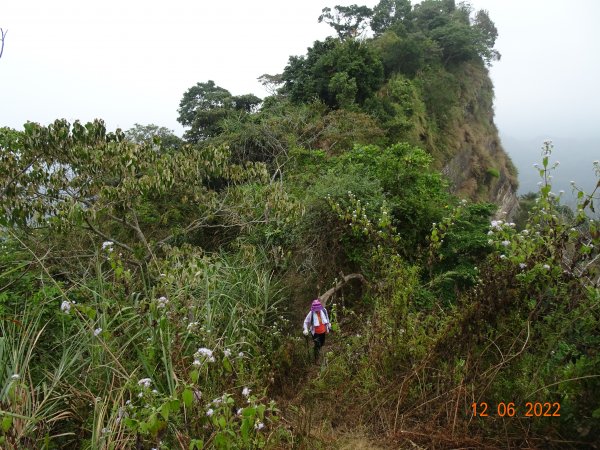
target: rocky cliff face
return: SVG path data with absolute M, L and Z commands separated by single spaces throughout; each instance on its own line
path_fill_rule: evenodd
M 452 123 L 446 128 L 441 139 L 444 150 L 440 163 L 441 171 L 450 179 L 452 191 L 460 196 L 476 201 L 489 201 L 498 205 L 498 216 L 513 217 L 518 207 L 518 200 L 516 193 L 518 185 L 516 168 L 502 146 L 493 119 L 493 86 L 486 68 L 466 65 L 454 74 L 460 81 L 459 103 Z

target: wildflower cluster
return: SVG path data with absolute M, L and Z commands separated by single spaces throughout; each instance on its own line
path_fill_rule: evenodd
M 364 204 L 350 191 L 347 192 L 349 206 L 344 207 L 338 202 L 334 201 L 331 196 L 326 197 L 328 202 L 333 211 L 337 214 L 339 218 L 347 223 L 357 237 L 368 237 L 376 241 L 389 244 L 397 244 L 400 239 L 397 229 L 393 226 L 390 211 L 385 201 L 380 208 L 378 216 L 375 221 L 368 216 L 369 203 Z
M 194 358 L 193 365 L 197 367 L 201 366 L 203 362 L 215 362 L 215 358 L 213 355 L 213 351 L 207 348 L 202 347 L 198 349 L 196 353 L 194 354 Z

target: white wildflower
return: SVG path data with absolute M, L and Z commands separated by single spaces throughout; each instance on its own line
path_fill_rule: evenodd
M 110 252 L 114 249 L 112 247 L 114 243 L 111 241 L 106 241 L 102 243 L 102 250 L 106 250 Z
M 198 359 L 194 359 L 193 364 L 194 366 L 199 367 L 201 365 L 201 361 Z
M 104 434 L 108 433 L 110 431 L 106 428 L 102 428 L 101 433 Z
M 494 233 L 491 229 L 490 231 L 488 231 L 487 235 L 490 236 L 494 235 Z
M 258 430 L 260 430 L 264 428 L 264 424 L 263 422 L 259 422 L 255 425 L 255 429 Z
M 210 417 L 214 414 L 214 410 L 211 408 L 209 408 L 206 413 L 206 416 Z
M 224 356 L 228 358 L 231 356 L 231 350 L 229 349 L 225 349 L 223 352 Z
M 64 313 L 69 314 L 72 306 L 74 303 L 75 302 L 71 301 L 64 300 L 61 304 L 60 310 L 64 312 Z
M 547 264 L 544 264 L 543 267 L 545 270 L 549 270 L 550 268 L 551 267 Z
M 493 245 L 494 242 L 491 238 L 489 241 L 488 239 L 488 243 L 489 245 Z
M 242 395 L 245 397 L 248 397 L 250 395 L 251 391 L 248 387 L 244 387 L 242 391 Z
M 519 266 L 521 269 L 525 269 L 527 266 L 528 265 L 524 263 L 520 263 Z
M 510 245 L 510 241 L 506 240 L 502 241 L 501 243 L 504 247 L 508 247 Z
M 239 416 L 241 416 L 242 412 L 242 408 L 240 408 L 238 409 L 236 414 Z
M 20 379 L 20 375 L 16 373 L 12 375 L 11 378 L 13 380 L 18 380 Z
M 500 259 L 506 259 L 506 255 L 502 254 L 500 255 Z
M 238 354 L 239 359 L 240 358 L 243 358 L 244 357 L 244 353 L 240 351 Z
M 165 308 L 168 303 L 168 299 L 164 296 L 162 296 L 158 299 L 158 303 L 157 307 L 160 308 Z
M 93 333 L 94 337 L 96 337 L 102 332 L 102 328 L 96 328 Z
M 200 322 L 190 322 L 187 326 L 187 330 L 190 331 L 194 330 L 198 327 L 199 323 Z
M 197 352 L 200 356 L 211 357 L 213 356 L 213 351 L 207 348 L 203 347 L 201 348 L 199 348 Z
M 151 383 L 151 379 L 149 378 L 143 378 L 138 381 L 138 385 L 142 386 L 146 388 L 149 388 Z

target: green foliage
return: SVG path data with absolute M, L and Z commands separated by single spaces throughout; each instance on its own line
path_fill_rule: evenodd
M 262 100 L 251 94 L 247 94 L 239 96 L 234 96 L 227 90 L 216 85 L 213 80 L 203 83 L 199 82 L 185 92 L 180 104 L 178 121 L 183 125 L 191 128 L 184 134 L 187 140 L 193 142 L 199 142 L 222 133 L 221 122 L 226 118 L 235 114 L 245 114 L 255 111 Z
M 383 67 L 380 60 L 369 45 L 353 39 L 342 41 L 332 38 L 328 38 L 324 41 L 318 41 L 309 49 L 306 57 L 291 57 L 282 77 L 285 83 L 282 91 L 289 95 L 294 102 L 309 102 L 316 98 L 320 99 L 329 107 L 336 108 L 354 103 L 361 105 L 379 88 L 383 80 Z M 350 87 L 343 87 L 342 82 L 349 83 Z
M 355 38 L 361 34 L 367 26 L 366 22 L 373 12 L 368 7 L 355 5 L 345 6 L 338 5 L 334 7 L 335 13 L 328 7 L 324 8 L 321 15 L 318 19 L 319 23 L 324 22 L 333 27 L 337 33 L 340 39 L 351 38 Z
M 146 125 L 141 125 L 136 123 L 133 128 L 125 131 L 126 138 L 139 145 L 145 144 L 150 145 L 154 144 L 159 151 L 175 151 L 180 149 L 184 142 L 169 129 L 152 124 Z
M 380 0 L 378 4 L 373 8 L 373 12 L 370 24 L 372 31 L 377 35 L 382 34 L 387 30 L 401 30 L 409 26 L 412 12 L 412 6 L 409 0 Z

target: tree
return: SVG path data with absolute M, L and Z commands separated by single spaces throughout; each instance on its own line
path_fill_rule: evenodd
M 366 28 L 367 24 L 367 20 L 371 17 L 372 13 L 371 9 L 365 6 L 359 6 L 355 4 L 348 6 L 342 6 L 338 5 L 334 7 L 335 11 L 333 14 L 330 7 L 323 8 L 321 16 L 318 19 L 319 23 L 324 22 L 328 24 L 335 29 L 340 39 L 355 38 L 361 34 Z
M 156 152 L 148 142 L 132 143 L 119 129 L 112 133 L 107 132 L 104 123 L 98 120 L 83 125 L 76 121 L 72 126 L 65 120 L 58 120 L 46 127 L 28 121 L 21 133 L 6 128 L 0 129 L 0 226 L 28 230 L 28 236 L 35 236 L 35 231 L 52 235 L 74 229 L 113 243 L 138 262 L 148 261 L 162 245 L 171 243 L 213 226 L 243 226 L 237 222 L 231 223 L 227 217 L 239 217 L 235 206 L 226 203 L 237 185 L 266 181 L 266 170 L 263 164 L 244 163 L 244 167 L 230 163 L 228 149 L 221 147 L 184 145 L 179 152 L 166 153 Z
M 410 0 L 382 0 L 373 8 L 373 12 L 370 23 L 371 28 L 376 35 L 380 35 L 391 28 L 399 24 L 403 25 L 409 22 L 411 18 L 412 6 Z
M 160 149 L 174 150 L 179 149 L 183 143 L 182 139 L 174 134 L 173 130 L 153 124 L 143 125 L 136 123 L 130 130 L 125 131 L 125 135 L 130 141 L 140 145 L 145 144 L 156 144 Z
M 6 30 L 6 31 L 1 28 L 0 29 L 0 57 L 1 59 L 4 49 L 5 37 L 6 35 L 8 30 Z
M 270 95 L 275 95 L 280 85 L 283 83 L 282 74 L 278 74 L 272 75 L 268 74 L 264 74 L 257 78 L 259 82 L 260 82 Z
M 310 102 L 317 98 L 321 100 L 329 107 L 336 108 L 354 103 L 361 105 L 376 92 L 383 82 L 383 66 L 379 57 L 371 46 L 353 39 L 343 41 L 329 36 L 325 41 L 316 41 L 305 57 L 291 57 L 282 77 L 285 82 L 282 92 L 290 95 L 293 102 Z M 349 83 L 347 89 L 341 85 L 342 81 Z
M 185 92 L 180 104 L 178 121 L 183 125 L 191 128 L 185 134 L 185 138 L 193 142 L 198 142 L 217 135 L 222 131 L 221 122 L 233 112 L 237 111 L 247 113 L 254 112 L 262 100 L 252 94 L 234 96 L 227 90 L 216 85 L 214 81 L 210 80 L 205 83 L 198 83 Z

